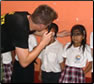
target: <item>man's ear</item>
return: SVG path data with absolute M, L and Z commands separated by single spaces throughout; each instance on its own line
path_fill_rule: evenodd
M 44 24 L 40 24 L 41 29 L 42 28 L 46 26 Z

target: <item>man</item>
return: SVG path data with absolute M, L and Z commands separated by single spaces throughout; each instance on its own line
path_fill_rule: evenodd
M 51 22 L 55 20 L 57 18 L 57 14 L 56 13 L 53 9 L 46 5 L 40 5 L 40 6 L 36 8 L 34 12 L 33 11 L 32 15 L 27 12 L 16 12 L 7 14 L 1 17 L 1 21 L 2 27 L 1 32 L 2 36 L 1 34 L 2 41 L 1 43 L 2 47 L 1 51 L 2 53 L 16 49 L 15 50 L 19 60 L 19 62 L 17 61 L 15 61 L 13 71 L 12 78 L 12 82 L 15 83 L 23 82 L 23 83 L 27 82 L 31 83 L 32 82 L 31 79 L 32 74 L 30 70 L 33 67 L 31 66 L 30 65 L 39 54 L 46 45 L 49 44 L 50 41 L 53 34 L 51 33 L 53 32 L 47 33 L 49 32 L 45 32 L 43 35 L 42 34 L 40 31 L 41 31 L 47 27 L 47 26 L 51 24 Z M 41 42 L 40 42 L 35 49 L 30 52 L 29 53 L 28 45 L 28 41 L 29 31 L 32 31 L 32 35 L 34 33 L 38 34 L 36 35 L 42 35 L 42 36 Z M 39 32 L 36 32 L 37 31 Z M 62 35 L 62 32 L 61 33 Z

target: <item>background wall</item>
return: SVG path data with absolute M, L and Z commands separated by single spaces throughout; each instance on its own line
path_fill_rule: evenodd
M 64 30 L 68 30 L 70 31 L 73 25 L 78 24 L 82 24 L 86 27 L 87 33 L 87 42 L 89 45 L 90 39 L 90 34 L 93 30 L 93 1 L 1 1 L 1 15 L 2 15 L 9 12 L 16 11 L 27 11 L 32 14 L 32 13 L 36 7 L 37 7 L 42 4 L 46 4 L 52 7 L 58 14 L 58 19 L 54 21 L 54 22 L 58 24 L 59 28 L 59 31 Z M 64 45 L 68 42 L 70 41 L 70 37 L 65 37 L 63 38 L 58 38 L 59 41 Z M 39 65 L 34 65 L 37 67 L 34 69 L 38 71 L 39 69 Z M 89 77 L 91 77 L 90 71 L 86 76 Z M 38 42 L 41 40 L 39 39 L 41 38 L 37 37 L 38 38 Z M 39 60 L 37 60 L 38 62 L 39 64 Z

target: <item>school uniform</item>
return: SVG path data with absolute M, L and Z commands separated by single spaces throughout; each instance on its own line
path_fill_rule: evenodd
M 38 58 L 41 59 L 42 63 L 41 67 L 42 73 L 42 82 L 45 83 L 58 83 L 58 82 L 61 72 L 60 62 L 61 64 L 63 61 L 62 52 L 63 54 L 63 47 L 61 43 L 59 43 L 56 39 L 56 41 L 47 46 L 41 53 Z
M 90 48 L 93 49 L 93 31 L 90 36 Z M 93 63 L 92 65 L 92 72 L 91 70 L 92 74 L 92 82 L 94 82 L 93 75 Z
M 2 60 L 2 82 L 5 83 L 11 83 L 11 78 L 13 65 L 12 64 L 11 52 L 8 52 L 1 54 Z
M 89 63 L 90 62 L 94 59 L 92 59 L 91 50 L 90 48 L 87 44 L 84 52 L 83 54 L 82 46 L 80 47 L 74 47 L 73 45 L 69 48 L 67 50 L 67 46 L 68 47 L 70 43 L 69 43 L 65 46 L 64 50 L 63 57 L 66 58 L 66 63 L 65 61 L 66 66 L 64 70 L 61 75 L 60 80 L 59 78 L 59 83 L 85 83 L 85 78 L 83 70 L 83 67 L 85 67 L 88 60 Z

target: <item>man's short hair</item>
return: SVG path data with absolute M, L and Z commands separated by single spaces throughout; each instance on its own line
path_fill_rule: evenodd
M 42 24 L 46 25 L 50 23 L 54 20 L 58 18 L 56 17 L 58 17 L 56 12 L 50 7 L 46 5 L 39 5 L 41 6 L 37 7 L 31 16 L 32 20 L 35 24 Z

